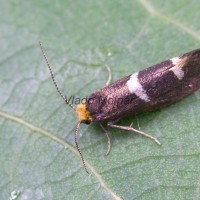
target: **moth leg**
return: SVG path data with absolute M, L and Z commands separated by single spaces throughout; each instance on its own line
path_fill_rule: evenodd
M 107 85 L 105 86 L 109 85 L 112 79 L 112 73 L 110 67 L 107 65 L 104 66 L 106 67 L 108 74 L 108 79 L 105 85 Z
M 132 131 L 140 134 L 144 136 L 149 138 L 155 142 L 160 145 L 160 142 L 154 137 L 148 134 L 133 128 L 132 125 L 132 124 L 129 126 L 124 126 L 114 125 L 113 122 L 108 122 L 108 124 L 107 124 L 109 127 L 123 130 L 128 131 Z
M 129 127 L 133 128 L 132 127 L 133 123 L 132 121 Z
M 104 133 L 107 138 L 107 151 L 105 155 L 106 156 L 109 154 L 111 145 L 110 144 L 110 139 L 108 135 L 107 131 L 99 121 L 99 124 L 102 129 Z

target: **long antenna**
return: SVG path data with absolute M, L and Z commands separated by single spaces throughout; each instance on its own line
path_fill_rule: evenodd
M 58 86 L 53 73 L 49 62 L 42 46 L 41 42 L 39 42 L 40 47 L 43 54 L 45 60 L 50 72 L 53 82 L 59 94 L 65 102 L 66 104 L 70 106 L 73 110 L 77 110 L 75 108 L 67 99 L 62 93 Z
M 76 126 L 74 138 L 75 138 L 75 142 L 76 146 L 81 158 L 82 162 L 87 173 L 89 174 L 89 173 L 86 166 L 85 161 L 81 152 L 80 148 L 78 144 L 78 132 L 81 122 L 78 122 L 77 126 Z

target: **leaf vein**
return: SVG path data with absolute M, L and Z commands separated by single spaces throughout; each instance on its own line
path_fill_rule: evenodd
M 79 155 L 76 149 L 72 146 L 57 136 L 47 131 L 42 129 L 42 128 L 37 127 L 30 123 L 18 117 L 14 116 L 2 111 L 0 111 L 0 116 L 4 118 L 18 123 L 26 127 L 27 127 L 33 131 L 39 132 L 41 134 L 48 137 L 72 151 L 75 155 L 79 157 Z M 88 163 L 89 162 L 85 160 L 86 163 L 89 169 L 91 170 L 98 180 L 102 187 L 103 188 L 113 197 L 113 199 L 117 200 L 121 200 L 121 197 L 120 197 L 111 190 L 106 184 L 99 173 L 95 170 L 93 166 Z

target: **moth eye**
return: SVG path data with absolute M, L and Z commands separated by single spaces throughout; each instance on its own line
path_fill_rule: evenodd
M 89 121 L 85 121 L 82 123 L 89 124 L 92 122 L 88 120 Z

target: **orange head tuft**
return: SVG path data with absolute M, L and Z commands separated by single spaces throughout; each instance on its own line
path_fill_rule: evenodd
M 93 120 L 93 119 L 88 111 L 87 112 L 86 104 L 80 104 L 76 107 L 76 111 L 78 118 L 78 120 L 82 123 L 90 124 Z

